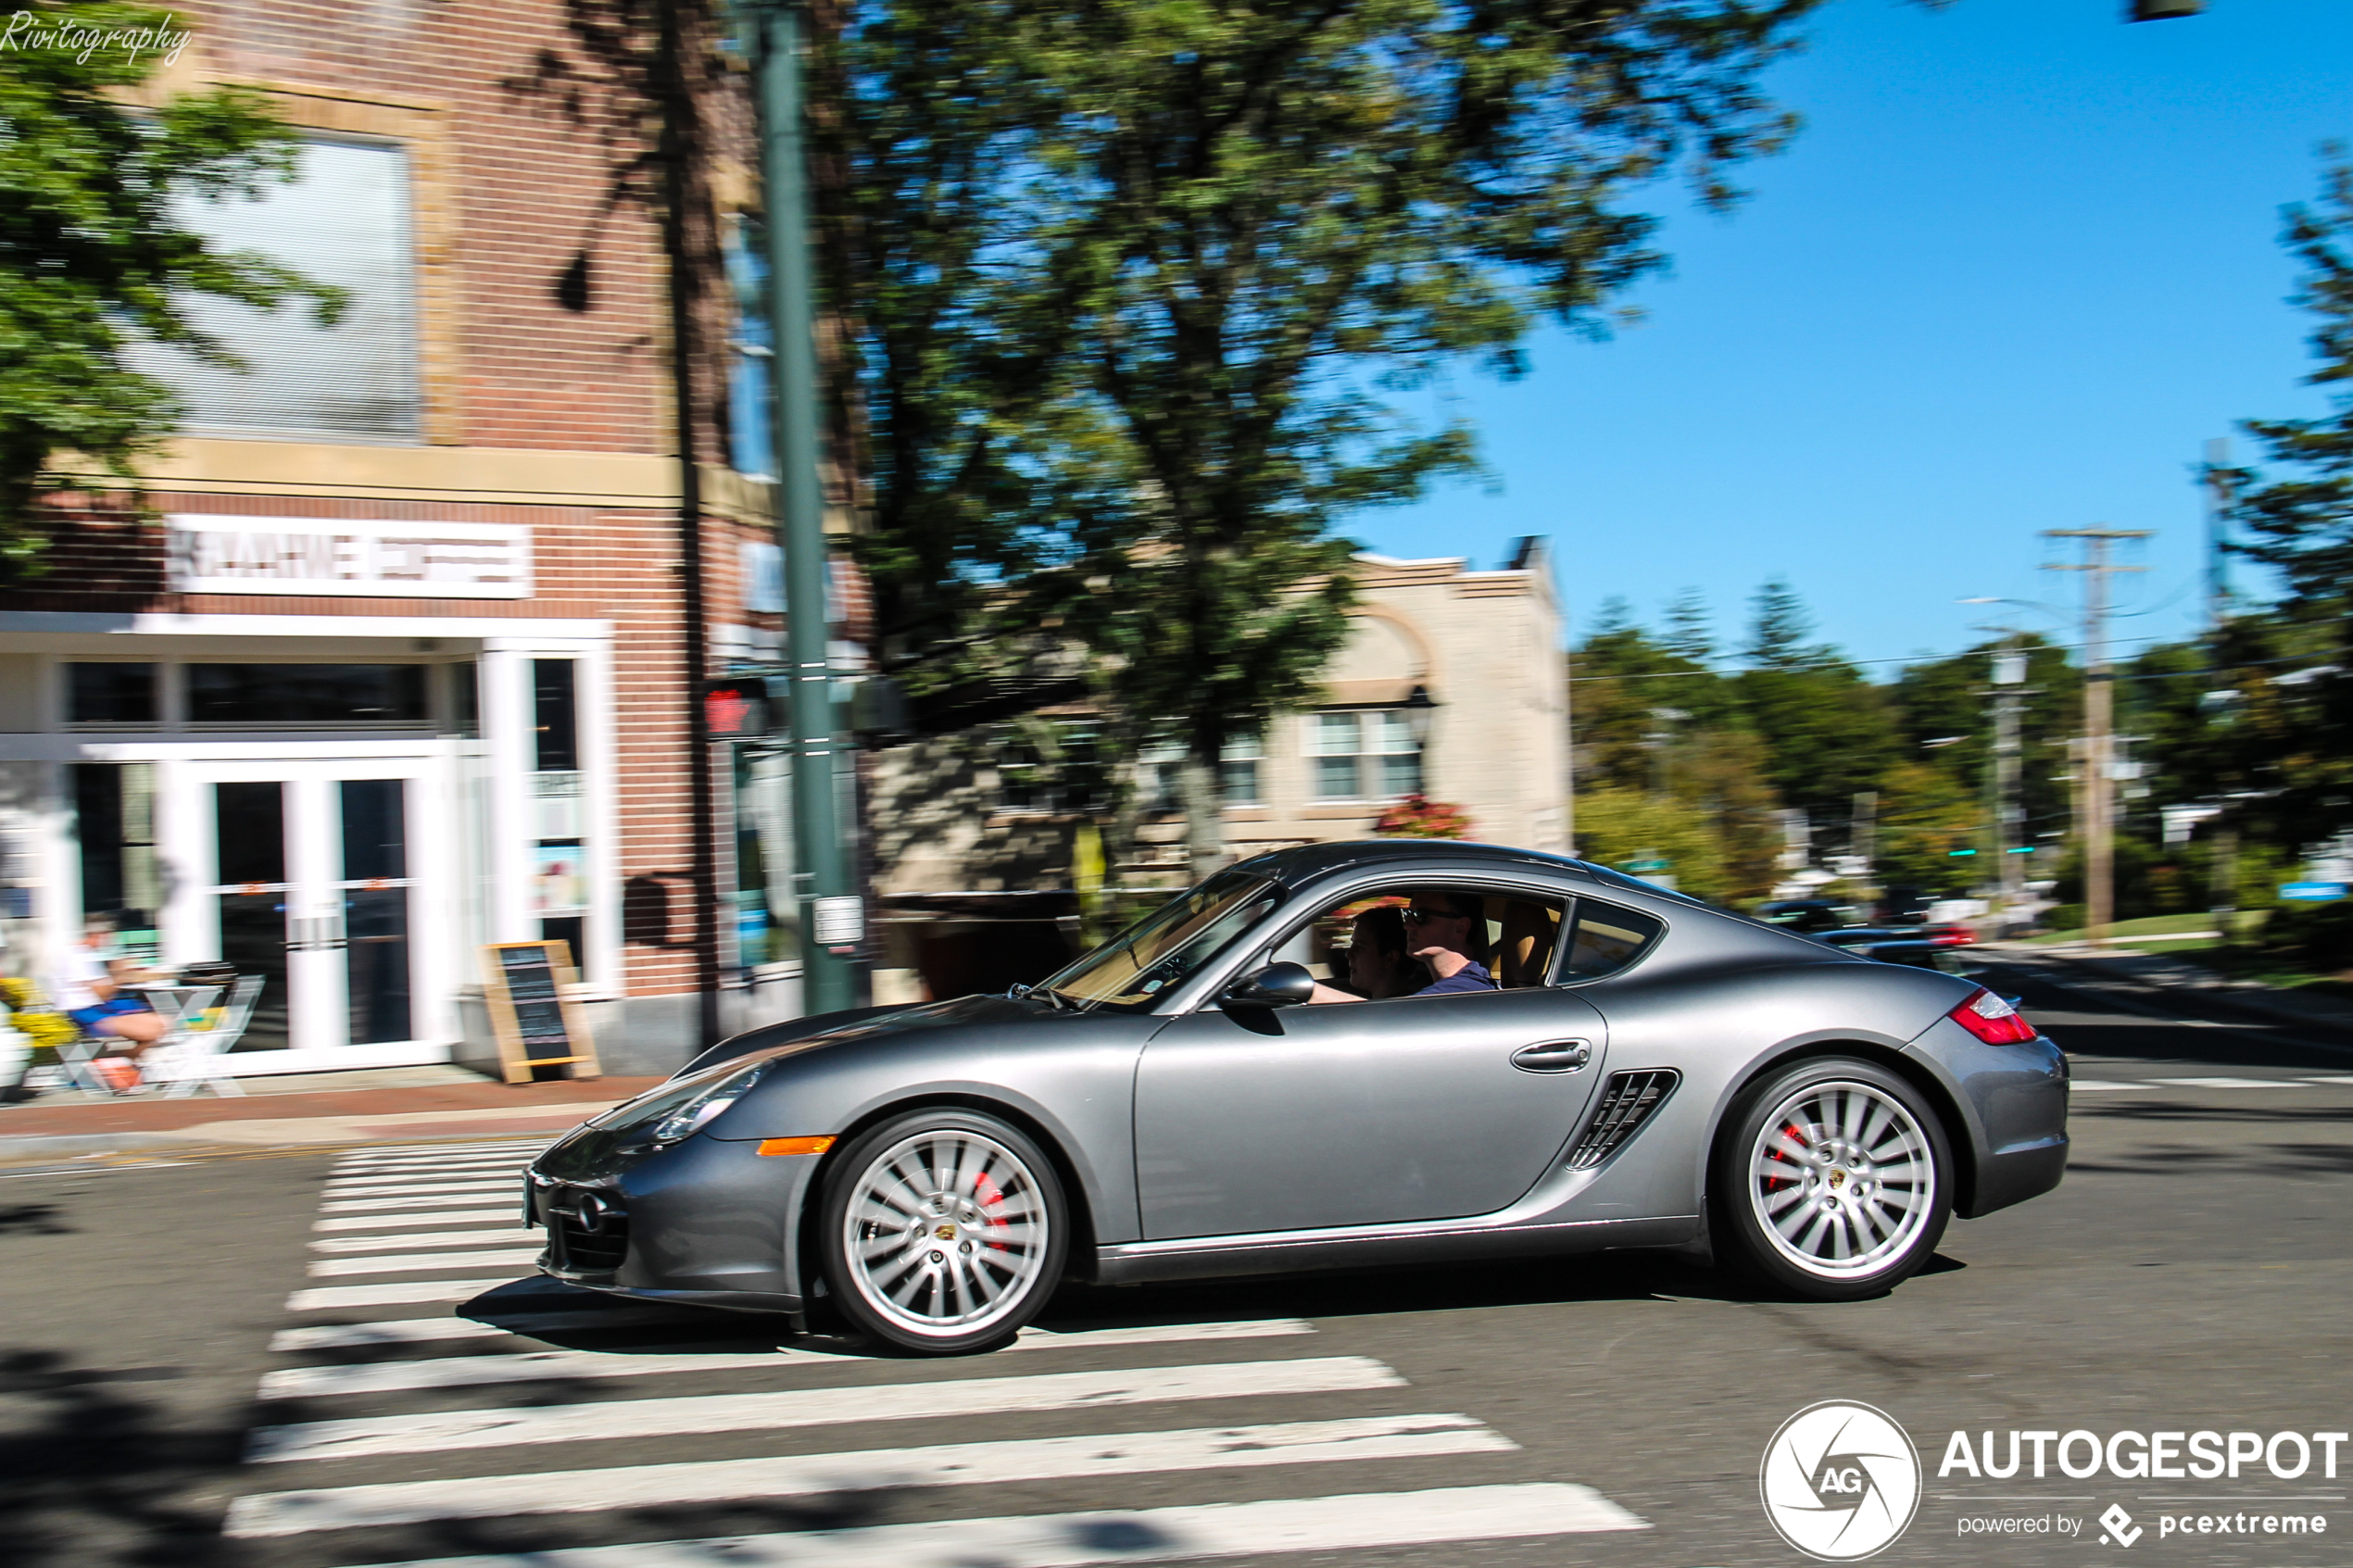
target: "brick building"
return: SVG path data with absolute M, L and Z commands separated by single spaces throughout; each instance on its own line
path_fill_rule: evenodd
M 738 322 L 727 283 L 750 139 L 744 75 L 720 48 L 689 50 L 713 68 L 672 89 L 631 12 L 527 0 L 419 5 L 221 1 L 192 6 L 195 40 L 157 86 L 228 82 L 258 88 L 306 141 L 299 179 L 260 199 L 190 209 L 192 223 L 352 291 L 341 325 L 209 303 L 196 312 L 253 364 L 238 376 L 146 348 L 138 362 L 181 389 L 190 411 L 181 437 L 149 472 L 145 508 L 105 483 L 63 498 L 51 573 L 0 598 L 0 961 L 38 975 L 92 916 L 168 963 L 225 957 L 271 982 L 237 1062 L 245 1073 L 424 1063 L 486 1048 L 477 983 L 481 943 L 557 937 L 572 943 L 608 1069 L 668 1068 L 714 1029 L 797 1010 L 783 764 L 753 748 L 695 745 L 697 677 L 773 662 L 781 637 L 756 327 Z M 687 151 L 670 188 L 648 139 L 658 100 Z M 863 636 L 856 582 L 844 578 L 835 634 L 852 663 Z

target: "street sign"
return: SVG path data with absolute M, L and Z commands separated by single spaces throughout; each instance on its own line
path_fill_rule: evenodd
M 1672 861 L 1665 859 L 1653 858 L 1624 862 L 1619 869 L 1630 874 L 1641 875 L 1663 872 L 1671 870 Z
M 2349 884 L 2334 882 L 2301 882 L 2281 884 L 2278 895 L 2284 899 L 2316 901 L 2338 899 L 2347 897 Z

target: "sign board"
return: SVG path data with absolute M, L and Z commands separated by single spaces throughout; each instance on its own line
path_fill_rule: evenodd
M 531 531 L 526 527 L 485 524 L 171 514 L 167 519 L 170 587 L 183 593 L 392 597 L 518 599 L 533 596 Z
M 562 995 L 577 979 L 568 943 L 561 940 L 485 945 L 482 950 L 486 1003 L 506 1083 L 531 1083 L 535 1067 L 561 1066 L 570 1069 L 565 1076 L 593 1078 L 601 1074 L 582 1008 Z
M 2278 895 L 2284 899 L 2318 901 L 2337 899 L 2347 897 L 2349 884 L 2334 882 L 2300 882 L 2281 884 Z

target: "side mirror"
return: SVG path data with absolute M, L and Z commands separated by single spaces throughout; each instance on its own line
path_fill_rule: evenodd
M 1277 962 L 1229 984 L 1219 997 L 1223 1002 L 1262 1007 L 1277 1007 L 1306 1003 L 1312 999 L 1315 983 L 1309 972 L 1298 963 Z

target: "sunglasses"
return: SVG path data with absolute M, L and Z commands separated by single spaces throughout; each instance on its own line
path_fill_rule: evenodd
M 1434 920 L 1468 918 L 1459 910 L 1429 910 L 1416 907 L 1409 907 L 1403 911 L 1402 919 L 1417 923 L 1425 923 Z

